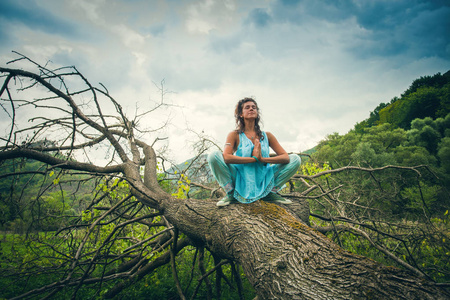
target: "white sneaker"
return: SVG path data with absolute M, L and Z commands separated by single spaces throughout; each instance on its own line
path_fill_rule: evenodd
M 279 194 L 271 192 L 265 197 L 261 199 L 264 201 L 271 202 L 282 204 L 290 204 L 294 203 L 290 200 L 288 199 L 282 198 Z
M 216 203 L 216 205 L 220 207 L 222 206 L 226 206 L 234 202 L 236 202 L 236 200 L 230 195 L 226 195 L 226 196 L 221 199 L 221 200 Z

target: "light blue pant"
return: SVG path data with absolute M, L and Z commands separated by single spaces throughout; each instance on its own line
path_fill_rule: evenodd
M 222 152 L 218 151 L 214 151 L 208 155 L 207 159 L 211 170 L 214 176 L 220 185 L 224 188 L 225 192 L 230 194 L 234 189 L 234 185 L 237 171 L 236 167 L 232 164 L 226 164 L 223 158 Z M 293 154 L 289 154 L 290 162 L 286 164 L 273 164 L 274 178 L 274 191 L 277 191 L 282 188 L 287 181 L 296 173 L 300 165 L 301 161 L 300 156 Z

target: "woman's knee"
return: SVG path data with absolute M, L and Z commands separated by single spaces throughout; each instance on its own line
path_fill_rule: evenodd
M 294 154 L 290 154 L 289 156 L 290 160 L 290 164 L 291 164 L 297 168 L 299 167 L 301 163 L 301 159 L 299 155 Z
M 223 160 L 223 156 L 222 152 L 217 150 L 210 153 L 207 158 L 208 164 L 212 164 L 218 161 L 219 161 Z

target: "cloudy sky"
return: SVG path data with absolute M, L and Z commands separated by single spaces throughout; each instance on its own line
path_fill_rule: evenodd
M 195 137 L 189 130 L 207 135 L 222 145 L 228 132 L 234 128 L 233 109 L 240 98 L 251 96 L 257 100 L 262 112 L 265 130 L 272 131 L 287 151 L 305 151 L 333 132 L 346 133 L 358 122 L 364 120 L 379 103 L 389 101 L 406 90 L 415 78 L 450 71 L 450 1 L 396 0 L 192 0 L 0 0 L 0 64 L 4 67 L 6 62 L 15 57 L 13 49 L 40 62 L 50 61 L 57 66 L 75 65 L 92 83 L 102 82 L 130 114 L 134 114 L 136 106 L 143 110 L 150 107 L 161 98 L 156 86 L 163 81 L 166 89 L 165 102 L 174 105 L 160 114 L 171 121 L 171 125 L 161 134 L 169 137 L 167 143 L 175 160 L 187 159 L 191 154 L 188 150 Z M 145 126 L 158 126 L 150 116 Z

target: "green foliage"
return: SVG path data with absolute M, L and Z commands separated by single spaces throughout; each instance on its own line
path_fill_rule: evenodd
M 388 123 L 373 127 L 365 128 L 363 134 L 358 134 L 354 130 L 343 136 L 335 135 L 329 136 L 328 140 L 322 141 L 317 147 L 313 157 L 316 161 L 329 161 L 334 168 L 349 165 L 376 168 L 388 165 L 410 166 L 427 165 L 442 179 L 440 183 L 430 177 L 423 177 L 421 181 L 426 190 L 429 186 L 433 191 L 433 205 L 430 204 L 430 211 L 440 211 L 444 207 L 449 204 L 448 193 L 444 187 L 450 185 L 450 139 L 442 136 L 447 132 L 443 125 L 450 119 L 450 115 L 445 117 L 434 120 L 428 117 L 424 119 L 416 119 L 412 122 L 411 129 L 407 131 L 401 128 L 392 129 Z M 400 189 L 393 192 L 395 199 L 389 196 L 390 200 L 381 202 L 402 214 L 411 214 L 414 208 L 410 204 L 413 186 L 418 182 L 410 175 L 404 178 Z M 354 185 L 363 188 L 364 181 L 358 181 Z M 421 194 L 415 191 L 415 198 Z
M 450 194 L 448 190 L 450 183 L 450 73 L 422 78 L 414 82 L 401 98 L 395 98 L 388 104 L 381 103 L 371 114 L 369 118 L 357 124 L 355 129 L 344 135 L 332 134 L 320 142 L 312 156 L 312 160 L 318 162 L 328 162 L 334 169 L 351 165 L 367 168 L 383 168 L 388 165 L 409 167 L 418 166 L 415 170 L 404 168 L 392 168 L 374 172 L 341 172 L 327 178 L 326 184 L 329 190 L 338 189 L 337 193 L 330 193 L 325 197 L 310 202 L 311 213 L 316 216 L 326 216 L 327 221 L 312 217 L 311 222 L 318 226 L 331 226 L 336 229 L 327 235 L 345 248 L 355 253 L 370 257 L 385 264 L 393 264 L 392 260 L 376 249 L 361 233 L 368 234 L 376 244 L 412 266 L 427 273 L 436 282 L 450 282 L 450 249 L 448 245 L 449 228 L 448 207 L 450 207 Z M 344 232 L 337 229 L 341 225 L 347 228 Z M 352 218 L 353 222 L 340 221 Z M 358 219 L 358 227 L 353 224 Z
M 412 84 L 402 95 L 401 98 L 394 98 L 389 105 L 382 103 L 370 114 L 369 118 L 359 123 L 355 127 L 355 131 L 361 133 L 364 128 L 370 127 L 382 124 L 390 124 L 392 128 L 398 128 L 409 129 L 414 119 L 423 119 L 427 117 L 434 119 L 439 118 L 443 118 L 450 113 L 450 71 L 442 75 L 439 73 L 433 76 L 426 76 L 416 80 Z
M 380 117 L 379 112 L 383 109 L 389 105 L 390 104 L 384 103 L 380 103 L 375 109 L 374 111 L 370 112 L 370 114 L 369 118 L 355 125 L 355 131 L 358 133 L 362 133 L 364 129 L 365 128 L 374 126 L 378 124 L 380 119 Z M 396 98 L 395 98 L 391 101 L 395 101 L 398 99 Z
M 437 155 L 439 160 L 440 160 L 440 165 L 443 170 L 444 174 L 450 174 L 450 137 L 446 136 L 440 142 L 438 147 L 438 151 Z
M 89 204 L 74 207 L 72 202 L 66 201 L 68 196 L 66 191 L 45 193 L 40 198 L 41 215 L 49 218 L 37 218 L 42 226 L 50 230 L 54 224 L 59 223 L 55 230 L 68 225 L 64 231 L 32 231 L 27 235 L 4 233 L 0 246 L 0 283 L 3 287 L 0 292 L 0 298 L 10 298 L 26 292 L 64 279 L 77 256 L 80 264 L 73 270 L 77 277 L 88 271 L 87 278 L 97 278 L 115 271 L 136 257 L 140 257 L 149 262 L 159 258 L 169 249 L 171 236 L 168 231 L 162 235 L 158 234 L 167 229 L 166 224 L 158 213 L 142 205 L 134 197 L 130 197 L 130 186 L 126 181 L 116 178 L 109 178 L 97 184 L 94 190 L 90 192 L 91 198 Z M 176 299 L 178 295 L 172 274 L 169 266 L 163 266 L 131 283 L 127 289 L 115 298 L 121 299 Z M 177 254 L 176 260 L 179 279 L 187 295 L 192 295 L 198 286 L 194 276 L 201 277 L 197 266 L 199 259 L 196 248 L 188 247 Z M 77 292 L 77 298 L 100 299 L 124 280 L 116 280 L 84 286 Z M 239 297 L 236 287 L 224 284 L 232 279 L 230 264 L 225 264 L 222 269 L 228 281 L 223 280 L 222 299 L 235 299 Z M 191 183 L 185 174 L 174 188 L 166 179 L 165 173 L 160 173 L 158 177 L 163 188 L 167 189 L 174 194 L 181 190 L 184 197 L 189 190 L 181 185 Z M 66 286 L 51 297 L 54 299 L 64 299 L 71 298 L 76 290 L 76 286 Z M 253 299 L 255 295 L 253 288 L 245 278 L 242 269 L 238 269 L 243 280 L 245 299 Z M 202 263 L 207 271 L 215 267 L 213 258 L 207 251 Z M 196 299 L 205 299 L 208 290 L 204 282 L 198 287 Z M 51 173 L 47 181 L 50 186 L 55 186 L 56 172 Z M 59 176 L 58 186 L 64 182 L 64 176 Z M 70 216 L 69 223 L 62 222 L 64 216 Z M 215 282 L 215 273 L 208 277 L 211 282 Z M 112 206 L 116 207 L 113 213 L 107 214 Z M 141 221 L 128 222 L 134 218 Z M 7 224 L 18 224 L 19 220 Z
M 305 163 L 301 165 L 301 169 L 303 174 L 309 176 L 317 174 L 331 169 L 331 168 L 327 163 L 323 163 L 321 166 L 317 163 L 305 162 L 307 163 Z M 329 177 L 329 174 L 326 174 L 320 177 L 325 178 Z
M 408 145 L 408 143 L 403 144 L 405 145 L 401 145 L 393 149 L 396 161 L 400 165 L 404 166 L 425 165 L 429 165 L 431 166 L 436 165 L 437 161 L 435 157 L 431 155 L 424 147 L 413 145 Z
M 449 220 L 448 210 L 440 217 L 430 219 L 431 225 L 439 230 L 432 232 L 427 232 L 418 240 L 413 240 L 417 237 L 412 235 L 410 231 L 405 229 L 405 227 L 416 226 L 417 230 L 426 230 L 426 227 L 419 223 L 405 222 L 394 228 L 390 225 L 380 229 L 387 231 L 396 232 L 396 236 L 401 236 L 404 241 L 392 238 L 385 238 L 383 241 L 387 249 L 402 260 L 426 272 L 431 278 L 437 282 L 448 282 L 450 279 L 450 274 L 441 270 L 450 270 L 450 252 L 447 239 L 449 232 Z M 356 234 L 349 232 L 343 232 L 338 234 L 329 232 L 328 236 L 337 242 L 340 242 L 343 247 L 351 252 L 371 258 L 386 265 L 392 265 L 392 261 L 375 248 L 369 241 Z M 405 248 L 406 244 L 413 244 L 414 247 Z M 340 224 L 336 223 L 337 227 Z
M 394 156 L 392 153 L 381 151 L 383 152 L 377 152 L 374 147 L 370 142 L 360 142 L 356 147 L 355 151 L 350 156 L 352 161 L 357 165 L 364 167 L 381 167 L 381 166 L 394 164 L 395 160 Z
M 169 265 L 165 265 L 146 277 L 141 281 L 135 284 L 124 299 L 178 299 L 178 295 L 172 273 Z M 202 277 L 197 267 L 198 263 L 198 251 L 192 247 L 187 247 L 181 255 L 177 256 L 177 269 L 180 283 L 183 287 L 184 295 L 192 295 L 196 288 L 197 282 L 192 280 L 192 276 Z M 241 267 L 238 272 L 242 279 L 244 290 L 244 299 L 254 299 L 255 295 L 255 291 L 246 278 Z M 221 299 L 226 300 L 240 299 L 236 287 L 225 285 L 222 288 Z M 197 295 L 194 299 L 207 299 L 207 291 L 206 284 L 203 282 L 198 290 Z M 208 270 L 214 268 L 214 260 L 208 252 L 203 262 L 205 269 Z M 231 265 L 225 265 L 222 269 L 224 275 L 228 278 L 232 278 Z M 208 277 L 210 282 L 215 283 L 217 272 Z M 216 299 L 213 294 L 213 299 Z
M 441 139 L 441 135 L 437 127 L 437 124 L 429 116 L 424 119 L 415 119 L 411 124 L 411 130 L 408 131 L 409 139 L 412 144 L 423 147 L 428 150 L 428 152 L 435 155 L 437 151 L 437 146 Z
M 410 86 L 402 95 L 402 97 L 407 96 L 415 92 L 421 88 L 424 87 L 430 87 L 441 88 L 443 87 L 449 82 L 450 78 L 450 71 L 449 71 L 442 75 L 438 73 L 432 76 L 422 76 L 418 79 L 414 80 Z
M 191 181 L 188 179 L 187 175 L 184 174 L 180 174 L 180 178 L 177 182 L 177 189 L 175 193 L 172 193 L 172 197 L 173 196 L 179 199 L 187 199 L 187 196 L 190 190 L 190 185 L 189 185 Z
M 40 287 L 58 280 L 63 275 L 58 272 L 48 272 L 42 271 L 56 263 L 58 258 L 61 262 L 70 260 L 71 256 L 66 256 L 53 249 L 46 246 L 56 239 L 63 243 L 65 239 L 48 234 L 41 233 L 33 238 L 22 235 L 4 233 L 1 238 L 0 251 L 0 269 L 7 270 L 13 264 L 27 272 L 30 276 L 22 278 L 11 276 L 2 272 L 0 278 L 0 299 L 8 299 L 23 293 L 31 289 Z M 120 295 L 115 299 L 177 299 L 178 295 L 172 273 L 169 265 L 164 265 L 135 283 L 124 293 Z M 184 292 L 188 295 L 192 294 L 196 288 L 197 282 L 192 281 L 192 275 L 201 276 L 196 266 L 198 262 L 198 253 L 194 247 L 188 247 L 177 256 L 177 268 L 181 285 L 185 288 Z M 95 289 L 92 289 L 88 286 L 80 290 L 78 298 L 83 299 L 87 298 L 100 299 L 114 284 L 106 282 L 101 293 L 97 294 Z M 244 290 L 244 299 L 253 299 L 255 295 L 254 289 L 246 279 L 243 270 L 239 267 L 239 272 L 243 282 Z M 225 285 L 222 288 L 222 300 L 239 298 L 236 287 Z M 66 287 L 66 289 L 56 294 L 52 299 L 69 299 L 74 288 Z M 203 262 L 206 270 L 214 268 L 214 261 L 211 255 L 207 254 Z M 206 285 L 203 283 L 198 290 L 196 299 L 206 299 L 207 291 Z M 228 278 L 232 278 L 231 265 L 223 265 L 222 272 Z M 215 273 L 209 277 L 210 282 L 215 282 Z M 64 250 L 69 253 L 71 249 Z
M 422 182 L 417 186 L 413 186 L 405 188 L 401 193 L 401 197 L 407 201 L 406 208 L 410 211 L 414 212 L 414 211 L 418 214 L 422 213 L 424 210 L 429 211 L 429 208 L 434 206 L 436 201 L 438 200 L 438 195 L 441 190 L 441 187 L 437 185 L 429 185 Z
M 13 159 L 15 160 L 4 161 L 0 170 L 0 174 L 3 178 L 0 182 L 0 230 L 7 230 L 17 232 L 40 230 L 55 230 L 67 225 L 82 208 L 83 201 L 91 195 L 95 185 L 94 181 L 87 174 L 73 174 L 57 169 L 51 169 L 45 164 L 30 159 Z
M 316 151 L 313 155 L 313 159 L 320 161 L 327 161 L 333 169 L 345 165 L 351 164 L 351 154 L 353 153 L 353 149 L 358 145 L 361 139 L 361 135 L 356 133 L 352 131 L 347 134 L 342 136 L 336 133 L 327 136 L 325 140 L 320 142 L 316 148 Z

